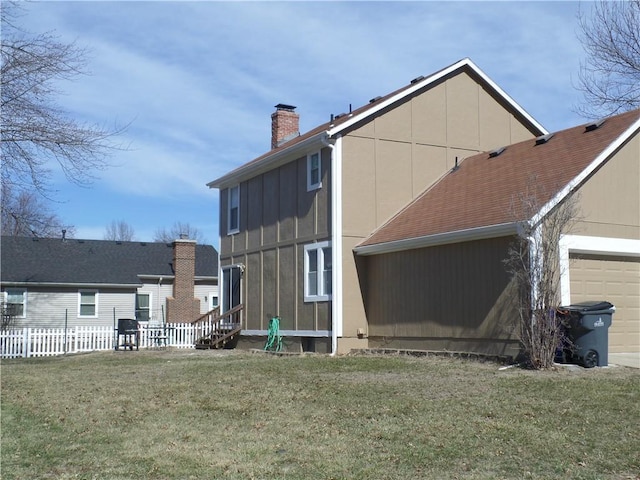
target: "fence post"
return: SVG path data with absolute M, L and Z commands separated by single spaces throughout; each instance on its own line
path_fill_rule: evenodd
M 30 355 L 30 332 L 31 328 L 27 328 L 24 330 L 23 343 L 23 354 L 22 356 L 27 359 Z
M 67 336 L 68 316 L 68 309 L 65 309 L 65 316 L 64 331 L 63 350 L 64 354 L 68 353 L 67 344 Z

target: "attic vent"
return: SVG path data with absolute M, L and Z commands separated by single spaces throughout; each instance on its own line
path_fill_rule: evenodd
M 502 147 L 498 148 L 489 152 L 489 158 L 493 158 L 498 156 L 505 151 L 506 147 Z
M 426 77 L 422 76 L 419 76 L 413 79 L 412 79 L 410 83 L 413 84 L 414 84 L 424 79 Z
M 538 145 L 544 144 L 548 142 L 554 135 L 554 133 L 548 133 L 550 134 L 543 135 L 536 138 L 536 140 L 535 144 Z
M 379 96 L 377 96 L 369 100 L 369 103 L 373 103 L 381 99 L 383 97 Z
M 606 119 L 600 119 L 600 120 L 590 123 L 585 126 L 585 132 L 589 132 L 595 130 L 599 128 L 605 123 Z
M 341 113 L 336 115 L 335 114 L 334 119 L 338 119 L 346 115 L 346 113 Z

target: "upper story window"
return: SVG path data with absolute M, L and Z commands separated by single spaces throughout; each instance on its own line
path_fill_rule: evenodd
M 98 318 L 98 292 L 95 290 L 80 290 L 78 293 L 78 317 L 87 317 Z
M 309 302 L 330 300 L 332 288 L 331 280 L 332 276 L 332 250 L 329 242 L 322 242 L 305 245 L 304 270 L 305 274 L 304 289 L 304 301 Z
M 307 155 L 307 191 L 318 189 L 322 187 L 321 176 L 321 160 L 320 151 Z
M 13 317 L 24 318 L 26 317 L 26 313 L 27 293 L 25 288 L 7 288 L 4 293 L 6 306 L 6 310 L 7 314 Z
M 239 231 L 240 219 L 239 212 L 240 204 L 240 187 L 241 186 L 237 185 L 228 189 L 228 206 L 227 219 L 228 217 L 227 233 L 230 234 L 236 233 Z

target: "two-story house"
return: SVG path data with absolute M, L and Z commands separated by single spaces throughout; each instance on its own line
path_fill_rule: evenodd
M 300 135 L 298 131 L 298 116 L 294 107 L 280 104 L 272 117 L 272 147 L 270 151 L 208 184 L 220 190 L 220 259 L 222 274 L 222 311 L 243 302 L 245 310 L 244 341 L 263 342 L 271 316 L 280 316 L 281 333 L 290 339 L 299 338 L 303 350 L 327 352 L 347 352 L 353 348 L 366 348 L 371 344 L 368 306 L 365 301 L 369 278 L 359 264 L 364 260 L 353 252 L 355 248 L 464 158 L 502 146 L 537 137 L 549 133 L 470 60 L 464 59 L 436 73 L 415 78 L 407 85 L 385 96 L 372 98 L 369 104 L 349 112 L 332 116 L 328 122 Z

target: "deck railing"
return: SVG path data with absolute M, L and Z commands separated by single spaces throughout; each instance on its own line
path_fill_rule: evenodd
M 231 309 L 221 314 L 220 314 L 219 307 L 208 312 L 192 322 L 194 328 L 195 344 L 205 339 L 215 340 L 224 337 L 226 333 L 237 332 L 242 328 L 243 303 Z

